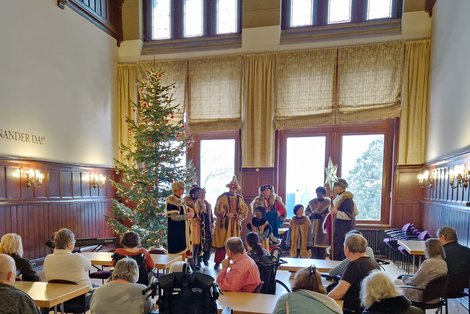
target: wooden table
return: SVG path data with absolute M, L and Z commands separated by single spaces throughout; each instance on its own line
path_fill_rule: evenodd
M 279 270 L 286 270 L 292 272 L 296 272 L 300 270 L 311 266 L 312 265 L 316 266 L 318 272 L 328 272 L 335 267 L 340 264 L 340 261 L 313 259 L 289 258 L 288 258 L 280 258 L 288 263 L 284 264 L 280 264 Z
M 89 292 L 89 285 L 64 284 L 41 282 L 36 282 L 18 281 L 12 284 L 13 286 L 21 290 L 29 295 L 40 308 L 49 308 L 54 307 L 54 312 L 57 313 L 57 305 L 61 304 L 64 302 Z
M 397 242 L 400 246 L 404 247 L 407 252 L 413 257 L 413 273 L 415 273 L 415 259 L 418 255 L 421 263 L 421 256 L 425 255 L 424 251 L 425 249 L 425 241 L 417 240 L 398 240 Z
M 234 314 L 271 314 L 273 311 L 277 302 L 277 300 L 280 295 L 274 295 L 253 293 L 239 292 L 224 292 L 219 297 L 217 301 L 218 313 L 220 314 L 225 307 L 228 307 L 232 309 Z M 342 309 L 343 305 L 343 300 L 336 300 L 337 303 Z
M 223 296 L 221 293 L 217 301 L 218 313 L 220 313 L 226 306 L 230 307 L 233 311 L 233 313 L 247 313 L 268 314 L 272 313 L 275 307 L 278 297 L 277 295 L 260 294 L 256 293 L 236 292 L 222 292 L 225 294 Z
M 151 256 L 155 265 L 155 268 L 165 270 L 169 269 L 171 265 L 175 262 L 182 260 L 182 255 L 176 254 L 151 254 Z M 82 252 L 83 255 L 90 259 L 93 265 L 106 266 L 112 266 L 112 256 L 113 252 Z

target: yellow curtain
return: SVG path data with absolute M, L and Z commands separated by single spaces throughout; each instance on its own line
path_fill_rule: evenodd
M 243 60 L 243 96 L 245 109 L 242 133 L 242 154 L 243 158 L 242 163 L 243 167 L 274 167 L 274 126 L 273 122 L 274 94 L 275 55 L 257 55 L 255 56 L 245 56 Z
M 194 60 L 190 60 L 188 66 L 188 97 L 189 125 L 192 131 L 206 131 L 217 130 L 240 129 L 241 125 L 241 90 L 242 72 L 241 57 L 220 57 Z
M 335 49 L 321 49 L 282 53 L 277 54 L 276 61 L 276 103 L 274 117 L 274 122 L 277 129 L 311 127 L 315 125 L 333 124 L 333 111 L 337 50 Z
M 136 81 L 136 74 L 137 72 L 135 64 L 119 64 L 117 73 L 118 85 L 117 91 L 118 95 L 119 133 L 119 141 L 120 145 L 124 145 L 132 148 L 131 136 L 126 122 L 126 118 L 134 120 L 136 119 L 136 113 L 132 109 L 132 102 L 137 102 Z M 121 158 L 121 154 L 119 154 L 119 158 Z
M 149 61 L 139 62 L 137 68 L 137 79 L 142 81 L 146 76 L 146 72 L 152 69 L 155 71 L 163 71 L 164 74 L 161 80 L 163 85 L 175 84 L 173 91 L 173 104 L 177 106 L 177 110 L 173 116 L 172 122 L 176 123 L 183 119 L 184 119 L 185 107 L 185 94 L 187 70 L 187 61 Z
M 336 116 L 336 123 L 344 123 L 385 119 L 399 116 L 401 107 L 402 74 L 403 62 L 403 43 L 399 42 L 377 44 L 348 47 L 338 49 L 338 110 Z
M 404 71 L 403 86 L 403 98 L 400 122 L 399 151 L 399 156 L 398 160 L 399 164 L 422 164 L 425 160 L 425 150 L 427 131 L 428 103 L 428 91 L 430 64 L 430 40 L 420 40 L 422 41 L 405 42 L 405 49 Z

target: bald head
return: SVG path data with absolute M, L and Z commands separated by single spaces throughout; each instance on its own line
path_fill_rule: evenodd
M 9 284 L 14 282 L 15 281 L 16 269 L 15 262 L 13 258 L 8 255 L 4 254 L 0 254 L 0 283 Z

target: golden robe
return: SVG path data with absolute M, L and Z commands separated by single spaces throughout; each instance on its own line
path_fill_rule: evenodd
M 217 218 L 213 238 L 212 248 L 224 248 L 227 239 L 231 237 L 240 237 L 241 233 L 241 222 L 246 218 L 249 209 L 241 195 L 225 192 L 217 200 L 214 210 L 214 212 Z M 229 219 L 226 215 L 230 213 L 233 214 L 233 218 Z
M 291 219 L 290 224 L 289 237 L 288 242 L 290 242 L 290 257 L 297 257 L 298 252 L 296 251 L 300 250 L 300 257 L 304 258 L 308 258 L 311 256 L 311 252 L 309 248 L 312 246 L 312 235 L 310 227 L 311 225 L 310 220 L 305 216 L 298 218 L 295 216 Z

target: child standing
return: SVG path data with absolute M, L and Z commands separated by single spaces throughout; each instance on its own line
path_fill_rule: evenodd
M 258 234 L 261 244 L 262 248 L 269 251 L 269 237 L 272 232 L 272 229 L 268 221 L 265 217 L 266 210 L 264 206 L 259 206 L 255 208 L 255 215 L 252 219 L 251 224 L 247 224 L 247 228 L 251 231 Z
M 310 249 L 312 246 L 312 239 L 311 224 L 309 219 L 304 214 L 304 209 L 303 205 L 299 204 L 294 207 L 293 211 L 295 216 L 291 219 L 289 232 L 287 240 L 288 246 L 290 243 L 290 256 L 293 257 L 309 258 L 311 255 Z

